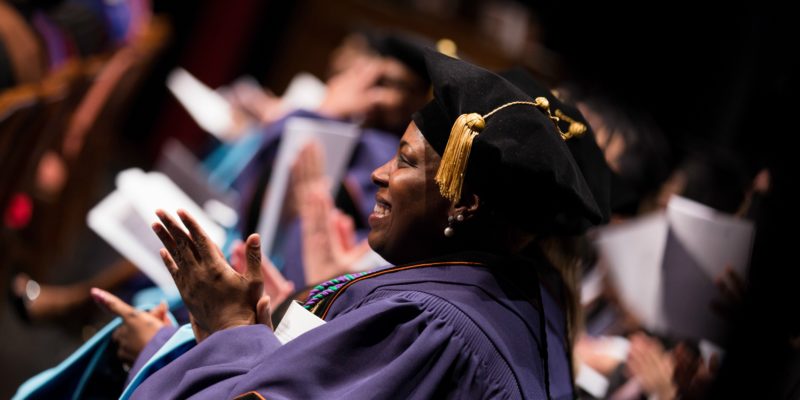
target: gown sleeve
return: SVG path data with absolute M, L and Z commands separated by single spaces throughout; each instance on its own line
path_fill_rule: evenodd
M 128 377 L 126 378 L 125 387 L 129 384 L 131 380 L 147 362 L 169 339 L 179 328 L 175 326 L 163 326 L 142 350 L 137 357 L 128 373 Z
M 494 398 L 521 397 L 507 380 L 511 373 L 507 366 L 494 360 L 488 362 L 482 350 L 487 344 L 475 326 L 465 328 L 451 322 L 460 311 L 440 298 L 419 292 L 385 292 L 372 295 L 360 306 L 282 346 L 267 327 L 260 325 L 233 328 L 216 333 L 144 381 L 134 394 L 135 399 L 166 398 L 264 398 L 268 399 L 361 398 Z

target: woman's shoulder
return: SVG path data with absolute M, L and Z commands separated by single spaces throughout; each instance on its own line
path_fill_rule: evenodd
M 381 287 L 365 298 L 345 314 L 365 312 L 369 313 L 380 309 L 382 323 L 391 323 L 395 320 L 406 328 L 413 324 L 416 328 L 410 330 L 422 336 L 446 334 L 447 339 L 442 345 L 450 351 L 456 351 L 461 362 L 470 362 L 481 371 L 476 371 L 486 382 L 503 387 L 513 387 L 517 385 L 518 374 L 514 372 L 514 361 L 500 348 L 505 346 L 502 338 L 494 334 L 497 327 L 487 327 L 482 325 L 486 320 L 475 314 L 473 308 L 465 307 L 462 302 L 428 290 L 400 285 Z

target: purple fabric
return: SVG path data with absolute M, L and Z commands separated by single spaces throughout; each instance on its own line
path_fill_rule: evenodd
M 324 325 L 280 347 L 272 332 L 262 326 L 239 327 L 218 332 L 147 379 L 134 394 L 133 398 L 230 398 L 255 390 L 267 399 L 342 398 L 354 399 L 371 398 L 545 398 L 541 355 L 538 351 L 540 313 L 516 285 L 535 284 L 516 277 L 499 278 L 497 266 L 488 267 L 457 264 L 402 270 L 393 268 L 345 287 L 334 303 Z M 552 302 L 544 301 L 548 324 L 548 349 L 552 399 L 572 398 L 569 369 L 563 336 L 549 326 L 564 326 L 563 315 Z M 529 268 L 533 266 L 514 265 L 504 267 Z
M 175 326 L 165 326 L 159 330 L 156 334 L 147 344 L 144 349 L 140 352 L 128 373 L 128 377 L 126 379 L 125 386 L 129 385 L 130 381 L 147 362 L 169 339 L 179 328 Z
M 50 19 L 43 11 L 36 11 L 33 16 L 32 20 L 32 24 L 41 36 L 47 49 L 50 70 L 52 71 L 63 65 L 72 54 L 66 34 L 54 23 Z

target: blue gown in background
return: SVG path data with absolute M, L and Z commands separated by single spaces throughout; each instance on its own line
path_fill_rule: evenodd
M 382 398 L 547 398 L 545 377 L 549 375 L 549 390 L 552 399 L 572 399 L 571 373 L 566 341 L 565 318 L 556 295 L 539 284 L 534 268 L 543 271 L 551 269 L 544 259 L 506 259 L 479 253 L 471 253 L 419 264 L 386 268 L 354 280 L 340 289 L 315 310 L 328 322 L 284 345 L 280 344 L 270 329 L 262 325 L 239 327 L 217 332 L 146 379 L 134 393 L 133 398 L 236 398 L 300 399 L 325 398 L 369 399 Z M 546 317 L 546 336 L 541 335 L 541 309 Z M 541 293 L 542 307 L 538 306 L 537 293 Z

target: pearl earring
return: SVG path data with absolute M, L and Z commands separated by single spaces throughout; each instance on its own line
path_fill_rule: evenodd
M 444 235 L 449 238 L 454 236 L 455 232 L 453 225 L 454 220 L 460 222 L 464 221 L 464 217 L 462 214 L 458 214 L 455 218 L 451 215 L 452 216 L 448 216 L 448 225 L 444 230 Z

